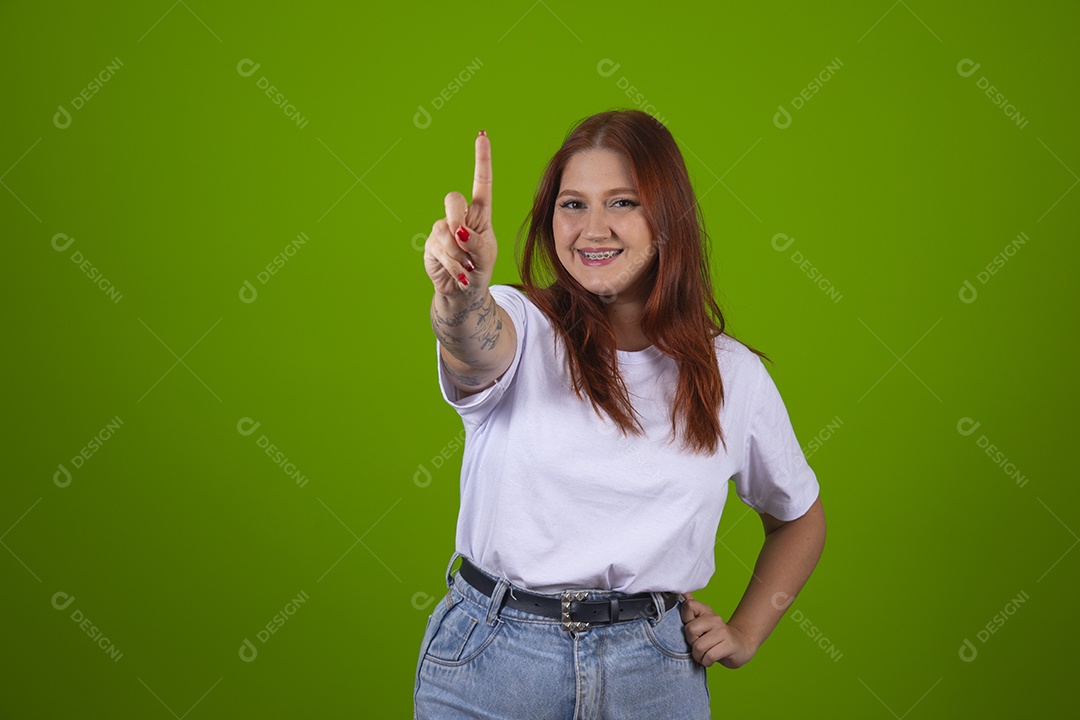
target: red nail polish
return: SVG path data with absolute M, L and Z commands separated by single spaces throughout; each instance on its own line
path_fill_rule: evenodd
M 478 132 L 480 136 L 486 136 L 486 131 L 484 130 L 482 130 Z
M 472 262 L 467 259 L 463 263 L 467 271 L 472 272 L 476 269 Z
M 460 226 L 455 233 L 458 238 L 461 242 L 466 242 L 469 240 L 470 236 L 469 232 L 464 226 Z
M 469 285 L 468 279 L 464 273 L 460 273 L 457 279 L 462 285 L 467 286 Z

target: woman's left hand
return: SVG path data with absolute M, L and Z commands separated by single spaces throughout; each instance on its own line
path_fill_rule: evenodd
M 692 597 L 691 593 L 684 593 L 685 602 L 681 606 L 681 615 L 684 625 L 684 632 L 688 642 L 691 646 L 693 659 L 703 666 L 708 667 L 717 662 L 731 670 L 740 667 L 751 660 L 756 651 L 754 643 L 735 626 L 728 624 L 708 606 Z

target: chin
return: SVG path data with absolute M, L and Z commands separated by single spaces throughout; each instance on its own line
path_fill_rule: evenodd
M 597 273 L 594 269 L 580 274 L 563 265 L 569 275 L 582 287 L 590 293 L 599 297 L 606 302 L 611 302 L 621 293 L 625 292 L 629 289 L 625 280 L 625 274 L 617 270 L 605 273 Z
M 597 296 L 605 302 L 612 302 L 618 295 L 626 290 L 626 288 L 598 281 L 594 278 L 591 282 L 582 282 L 579 278 L 578 282 L 590 293 Z

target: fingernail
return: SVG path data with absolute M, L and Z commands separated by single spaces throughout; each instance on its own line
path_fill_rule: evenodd
M 478 132 L 480 136 L 486 136 L 486 131 L 484 130 L 482 130 Z
M 473 272 L 476 268 L 470 260 L 466 259 L 464 263 L 463 263 L 465 267 L 469 272 Z
M 462 285 L 467 286 L 469 285 L 468 279 L 464 273 L 460 273 L 457 279 Z
M 455 233 L 458 238 L 461 242 L 466 242 L 469 240 L 470 236 L 469 232 L 464 226 L 460 226 Z

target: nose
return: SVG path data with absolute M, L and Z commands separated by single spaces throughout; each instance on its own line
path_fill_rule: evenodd
M 604 209 L 589 209 L 585 226 L 582 235 L 584 239 L 595 242 L 608 238 L 610 234 L 609 228 L 606 219 Z

